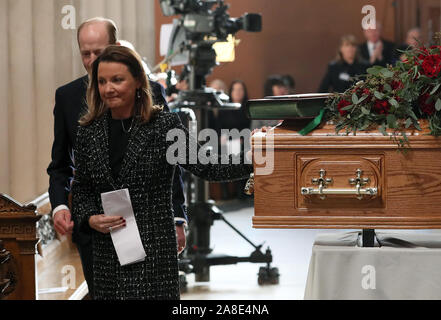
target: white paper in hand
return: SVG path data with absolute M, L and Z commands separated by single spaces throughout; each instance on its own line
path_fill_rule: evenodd
M 135 218 L 132 206 L 128 189 L 123 189 L 101 194 L 102 204 L 105 215 L 110 216 L 122 216 L 126 221 L 126 227 L 111 232 L 111 236 L 119 261 L 121 265 L 126 265 L 142 261 L 145 259 L 146 255 L 141 239 Z

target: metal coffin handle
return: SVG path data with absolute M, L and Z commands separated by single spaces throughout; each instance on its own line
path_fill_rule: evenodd
M 317 189 L 310 187 L 302 187 L 301 190 L 301 194 L 304 195 L 367 195 L 371 196 L 379 194 L 377 188 L 367 188 L 363 189 L 358 186 L 354 189 Z
M 324 179 L 324 176 L 326 172 L 323 168 L 320 171 L 320 178 L 316 179 L 312 179 L 312 184 L 318 184 L 318 188 L 308 187 L 301 187 L 301 195 L 319 195 L 322 200 L 326 199 L 326 195 L 356 195 L 358 200 L 362 200 L 364 195 L 370 196 L 374 196 L 378 194 L 378 188 L 362 188 L 370 181 L 369 178 L 360 178 L 363 172 L 360 168 L 356 170 L 356 178 L 349 179 L 349 184 L 355 184 L 355 189 L 347 189 L 337 188 L 335 189 L 327 188 L 328 183 L 332 182 L 332 178 Z

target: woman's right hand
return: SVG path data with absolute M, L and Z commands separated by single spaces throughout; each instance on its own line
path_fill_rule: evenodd
M 89 223 L 90 227 L 99 232 L 104 233 L 102 234 L 107 234 L 116 230 L 118 230 L 126 226 L 126 221 L 120 216 L 93 215 L 89 219 Z
M 267 132 L 273 128 L 270 126 L 265 126 L 263 127 L 254 129 L 251 133 L 251 137 L 257 132 Z

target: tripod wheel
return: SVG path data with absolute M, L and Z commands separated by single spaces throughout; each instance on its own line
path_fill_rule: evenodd
M 261 285 L 269 285 L 267 284 L 274 285 L 279 284 L 279 273 L 278 268 L 260 267 L 258 275 L 258 284 Z

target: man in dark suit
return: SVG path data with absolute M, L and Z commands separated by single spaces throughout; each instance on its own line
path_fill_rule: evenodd
M 364 34 L 367 41 L 359 46 L 360 54 L 364 61 L 363 62 L 371 66 L 376 65 L 385 66 L 389 64 L 393 65 L 397 60 L 397 53 L 395 44 L 389 41 L 382 39 L 381 35 L 382 29 L 382 25 L 378 22 L 376 22 L 376 29 L 365 29 Z
M 92 247 L 90 234 L 85 230 L 81 230 L 72 222 L 68 198 L 74 166 L 73 152 L 75 145 L 78 121 L 83 113 L 87 110 L 86 95 L 92 64 L 108 45 L 119 44 L 117 40 L 117 28 L 114 22 L 108 19 L 100 18 L 94 18 L 85 22 L 78 28 L 77 37 L 83 64 L 89 74 L 57 89 L 55 98 L 54 117 L 54 140 L 52 148 L 52 160 L 47 170 L 50 177 L 49 193 L 55 229 L 62 235 L 72 232 L 72 239 L 77 245 L 79 251 L 85 278 L 89 288 L 89 294 L 93 297 Z M 179 253 L 185 248 L 185 240 L 184 225 L 187 220 L 184 202 L 183 183 L 181 177 L 181 170 L 178 166 L 174 176 L 173 189 L 173 210 L 174 208 Z M 164 87 L 154 82 L 150 82 L 155 104 L 163 105 L 167 108 Z

